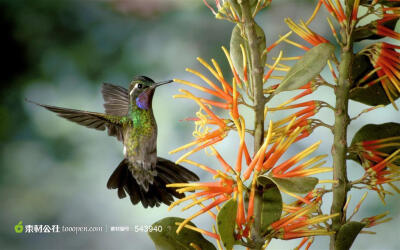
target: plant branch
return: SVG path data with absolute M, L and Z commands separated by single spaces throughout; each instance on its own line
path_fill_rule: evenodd
M 347 42 L 341 50 L 341 61 L 339 65 L 339 73 L 338 84 L 335 91 L 336 96 L 335 119 L 333 131 L 334 136 L 334 140 L 332 148 L 333 166 L 333 179 L 339 183 L 333 185 L 333 200 L 331 208 L 331 214 L 339 213 L 339 216 L 332 218 L 332 231 L 337 232 L 331 236 L 330 249 L 332 250 L 337 249 L 336 242 L 336 236 L 341 227 L 346 221 L 346 215 L 344 212 L 344 208 L 346 203 L 348 190 L 347 167 L 346 161 L 347 149 L 347 130 L 350 120 L 348 113 L 349 92 L 352 81 L 351 70 L 354 56 L 353 51 L 353 43 L 351 37 L 351 31 L 343 32 L 345 36 L 343 40 Z M 346 13 L 348 17 L 352 11 L 352 4 L 346 1 Z
M 264 112 L 265 100 L 263 92 L 263 76 L 264 68 L 261 62 L 261 53 L 259 50 L 259 41 L 257 38 L 256 29 L 256 25 L 251 12 L 251 9 L 249 0 L 238 0 L 241 9 L 243 26 L 247 40 L 251 66 L 250 71 L 252 83 L 254 106 L 255 121 L 254 128 L 254 152 L 258 151 L 262 144 L 264 139 Z M 251 229 L 252 240 L 255 244 L 254 249 L 260 249 L 264 243 L 264 240 L 261 231 L 261 216 L 262 194 L 262 190 L 257 190 L 254 199 L 254 222 Z

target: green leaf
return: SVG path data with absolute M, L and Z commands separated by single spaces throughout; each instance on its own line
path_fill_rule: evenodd
M 237 213 L 237 204 L 236 200 L 232 199 L 231 199 L 223 205 L 217 216 L 217 226 L 218 232 L 221 238 L 221 240 L 226 249 L 230 250 L 231 248 L 232 250 L 234 243 L 235 245 L 235 238 L 234 233 L 236 221 L 235 220 Z
M 301 194 L 307 193 L 314 189 L 314 188 L 318 183 L 318 178 L 312 177 L 298 177 L 282 178 L 270 177 L 277 185 L 287 191 L 295 193 L 303 193 Z
M 378 35 L 372 30 L 376 30 L 377 23 L 378 22 L 374 21 L 369 24 L 362 26 L 356 28 L 353 34 L 353 38 L 354 42 L 358 42 L 364 40 L 371 39 L 369 40 L 374 40 L 383 38 L 385 36 L 379 35 Z M 394 30 L 398 21 L 398 19 L 393 19 L 382 23 L 384 24 L 382 25 L 391 30 Z
M 202 249 L 216 250 L 215 246 L 210 242 L 205 239 L 202 234 L 186 228 L 182 229 L 179 234 L 175 234 L 178 227 L 175 223 L 184 221 L 184 218 L 172 217 L 168 217 L 155 222 L 152 226 L 153 229 L 162 229 L 156 233 L 156 230 L 150 231 L 148 233 L 150 237 L 153 241 L 155 245 L 156 249 L 163 250 L 173 250 L 178 249 L 187 250 L 191 250 L 194 248 L 190 246 L 190 243 L 194 243 Z M 188 225 L 194 226 L 196 225 L 189 221 Z
M 356 55 L 353 62 L 352 71 L 352 76 L 354 80 L 354 85 L 351 87 L 349 95 L 350 99 L 367 105 L 373 106 L 382 105 L 386 105 L 391 103 L 384 90 L 381 84 L 377 83 L 371 86 L 367 86 L 359 87 L 355 85 L 358 82 L 367 74 L 374 69 L 368 57 L 364 55 Z M 365 83 L 372 81 L 378 78 L 377 74 L 374 74 L 366 80 Z M 395 101 L 400 95 L 396 96 L 398 97 L 394 97 Z M 373 98 L 370 97 L 373 96 Z
M 335 242 L 335 246 L 336 246 L 335 250 L 346 250 L 350 249 L 350 248 L 357 236 L 363 228 L 366 225 L 363 223 L 354 221 L 350 221 L 343 225 L 338 232 Z
M 243 72 L 243 58 L 242 51 L 240 47 L 241 43 L 246 49 L 247 43 L 246 41 L 242 36 L 241 30 L 239 25 L 236 25 L 233 30 L 232 33 L 230 43 L 230 55 L 234 66 L 240 78 L 243 80 L 244 77 Z M 255 24 L 255 28 L 257 36 L 257 40 L 259 47 L 259 51 L 261 55 L 266 48 L 266 41 L 264 32 L 262 28 L 256 23 Z M 266 61 L 266 55 L 264 55 L 261 59 L 261 64 L 264 65 Z M 247 59 L 247 62 L 249 62 L 249 59 Z
M 244 44 L 242 45 L 245 46 L 245 41 L 242 37 L 241 34 L 241 30 L 238 24 L 233 29 L 230 42 L 230 54 L 234 67 L 236 70 L 240 78 L 243 80 L 243 62 L 242 51 L 240 47 L 240 44 Z
M 264 232 L 268 229 L 269 225 L 281 218 L 282 210 L 282 197 L 280 192 L 277 186 L 269 177 L 265 176 L 259 176 L 257 180 L 263 187 L 262 209 L 261 218 L 261 227 Z
M 305 53 L 300 60 L 297 61 L 295 65 L 291 67 L 291 68 L 274 93 L 278 93 L 284 91 L 294 90 L 299 88 L 303 86 L 313 79 L 322 71 L 326 64 L 329 58 L 334 51 L 335 47 L 329 43 L 322 43 L 314 47 Z
M 383 105 L 387 105 L 391 103 L 384 90 L 381 84 L 377 83 L 371 86 L 359 87 L 352 88 L 349 93 L 349 98 L 354 101 L 355 101 L 371 106 Z M 400 95 L 396 96 L 393 96 L 393 100 L 399 99 Z
M 355 144 L 360 142 L 387 138 L 389 137 L 400 136 L 400 124 L 398 123 L 388 122 L 390 123 L 378 124 L 369 124 L 362 127 L 354 136 L 350 145 L 350 148 L 355 146 Z M 389 154 L 393 153 L 395 151 L 400 148 L 398 146 L 386 147 L 388 148 L 379 149 L 379 151 Z M 354 153 L 350 153 L 349 157 L 353 160 L 360 163 L 361 162 L 358 156 Z M 400 162 L 400 160 L 397 160 L 396 163 Z
M 354 79 L 353 84 L 351 87 L 356 87 L 356 83 L 361 80 L 364 76 L 374 69 L 374 68 L 369 59 L 368 56 L 357 54 L 354 58 L 352 65 L 352 69 L 351 74 L 352 72 L 352 78 Z M 369 78 L 368 77 L 367 81 L 370 81 L 379 77 L 375 74 L 374 74 Z
M 381 4 L 391 7 L 396 7 L 400 6 L 400 2 L 398 2 L 391 0 L 381 0 L 377 2 L 380 4 Z M 366 7 L 369 7 L 371 4 L 372 0 L 360 0 L 360 5 L 366 5 Z

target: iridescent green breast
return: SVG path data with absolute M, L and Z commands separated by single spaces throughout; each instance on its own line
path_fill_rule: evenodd
M 126 126 L 128 132 L 125 139 L 125 144 L 127 147 L 127 151 L 129 155 L 136 155 L 136 152 L 140 146 L 140 144 L 145 142 L 145 141 L 150 139 L 156 132 L 156 126 L 154 117 L 151 110 L 147 110 L 141 109 L 134 105 L 126 118 L 126 122 L 124 122 L 124 126 Z
M 154 118 L 151 110 L 147 110 L 141 109 L 136 106 L 134 106 L 131 111 L 129 116 L 132 121 L 133 129 L 135 129 L 137 133 L 138 133 L 142 135 L 151 135 L 154 124 Z

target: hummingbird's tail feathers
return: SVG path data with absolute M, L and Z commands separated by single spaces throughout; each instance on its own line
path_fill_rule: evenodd
M 169 205 L 173 202 L 174 198 L 172 197 L 183 198 L 185 194 L 178 193 L 175 188 L 166 188 L 166 185 L 171 183 L 195 181 L 198 180 L 198 176 L 192 172 L 179 165 L 177 165 L 170 161 L 162 158 L 158 158 L 156 168 L 157 175 L 155 176 L 152 184 L 150 184 L 147 191 L 138 184 L 128 167 L 129 163 L 127 159 L 122 160 L 110 177 L 107 183 L 107 187 L 110 189 L 118 189 L 118 197 L 122 199 L 126 197 L 126 192 L 130 197 L 131 202 L 135 205 L 140 202 L 145 208 L 150 207 L 158 206 L 162 203 Z
M 170 177 L 172 175 L 175 179 L 171 182 L 169 183 L 185 182 L 194 181 L 199 181 L 199 178 L 196 174 L 180 165 L 178 165 L 171 161 L 160 157 L 158 157 L 157 160 L 157 170 L 158 174 L 161 171 L 165 173 L 169 173 Z
M 118 187 L 118 197 L 121 199 L 126 197 L 126 195 L 123 189 L 123 186 L 121 187 L 120 183 L 124 183 L 126 178 L 126 173 L 128 169 L 128 161 L 125 159 L 123 159 L 118 166 L 114 171 L 110 177 L 107 183 L 107 188 L 110 189 L 117 189 Z
M 127 159 L 123 159 L 110 177 L 106 186 L 110 189 L 118 189 L 118 197 L 121 199 L 126 197 L 126 194 L 128 194 L 133 205 L 137 205 L 140 201 L 145 208 L 149 207 L 160 206 L 161 203 L 164 203 L 168 205 L 174 200 L 172 196 L 181 197 L 185 197 L 181 194 L 179 194 L 174 190 L 169 190 L 164 186 L 170 182 L 165 182 L 161 177 L 155 176 L 153 183 L 154 184 L 150 184 L 147 191 L 142 187 L 138 183 L 133 176 L 131 172 L 128 167 L 129 163 Z

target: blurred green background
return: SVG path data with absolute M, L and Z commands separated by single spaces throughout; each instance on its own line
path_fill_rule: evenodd
M 14 227 L 20 220 L 25 224 L 55 224 L 67 226 L 123 226 L 148 225 L 166 216 L 176 216 L 185 217 L 193 211 L 182 213 L 177 208 L 168 213 L 166 205 L 153 209 L 143 209 L 140 205 L 133 207 L 129 199 L 119 200 L 115 190 L 106 190 L 106 180 L 123 157 L 121 144 L 104 133 L 88 129 L 66 121 L 45 110 L 24 102 L 25 97 L 46 104 L 103 112 L 100 90 L 104 81 L 127 87 L 134 75 L 146 75 L 158 81 L 176 78 L 196 80 L 183 70 L 187 67 L 202 69 L 195 59 L 198 55 L 207 60 L 214 57 L 225 70 L 229 69 L 219 46 L 228 46 L 232 24 L 216 20 L 200 0 L 85 0 L 37 0 L 33 1 L 13 0 L 0 0 L 0 17 L 3 33 L 3 64 L 1 68 L 0 117 L 0 193 L 1 197 L 0 208 L 0 249 L 153 249 L 153 245 L 145 232 L 58 233 L 46 234 L 15 234 Z M 192 140 L 191 133 L 194 125 L 179 120 L 193 116 L 198 108 L 193 102 L 171 99 L 179 87 L 177 83 L 160 88 L 155 94 L 154 109 L 159 126 L 158 151 L 160 155 L 175 161 L 179 155 L 167 155 L 169 151 Z M 400 209 L 398 196 L 387 197 L 387 207 L 382 206 L 375 193 L 371 192 L 356 219 L 390 210 L 393 221 L 374 228 L 378 235 L 361 235 L 354 244 L 354 249 L 398 249 L 400 234 L 398 230 Z M 266 30 L 269 45 L 280 35 L 288 30 L 282 19 L 291 16 L 294 20 L 305 19 L 312 13 L 314 1 L 292 1 L 273 1 L 271 8 L 263 12 L 256 21 Z M 351 124 L 349 139 L 364 123 L 400 122 L 400 113 L 389 106 L 366 115 Z M 316 129 L 313 136 L 295 145 L 288 156 L 321 138 L 324 142 L 317 153 L 329 153 L 332 137 L 326 129 Z M 230 163 L 235 159 L 232 147 L 236 141 L 232 132 L 225 144 L 218 147 Z M 323 19 L 327 12 L 323 11 L 311 26 L 332 40 Z M 285 241 L 272 241 L 270 249 L 290 249 L 298 244 L 299 240 Z M 315 93 L 313 97 L 334 103 L 330 89 L 322 88 Z M 207 215 L 193 221 L 199 226 L 209 229 L 212 222 Z M 313 244 L 313 249 L 327 249 L 328 237 L 321 237 Z M 361 168 L 350 162 L 350 178 L 356 178 L 362 174 Z M 191 158 L 212 165 L 216 162 L 199 153 Z M 332 112 L 322 110 L 318 117 L 332 124 Z M 351 102 L 351 114 L 354 115 L 367 106 Z M 351 210 L 357 202 L 362 192 L 352 192 Z M 300 51 L 287 47 L 287 56 L 299 55 Z M 272 101 L 279 104 L 286 96 L 281 96 Z M 206 173 L 196 172 L 204 179 L 211 178 Z M 328 213 L 330 200 L 328 196 L 324 208 Z M 277 114 L 272 119 L 280 119 Z

